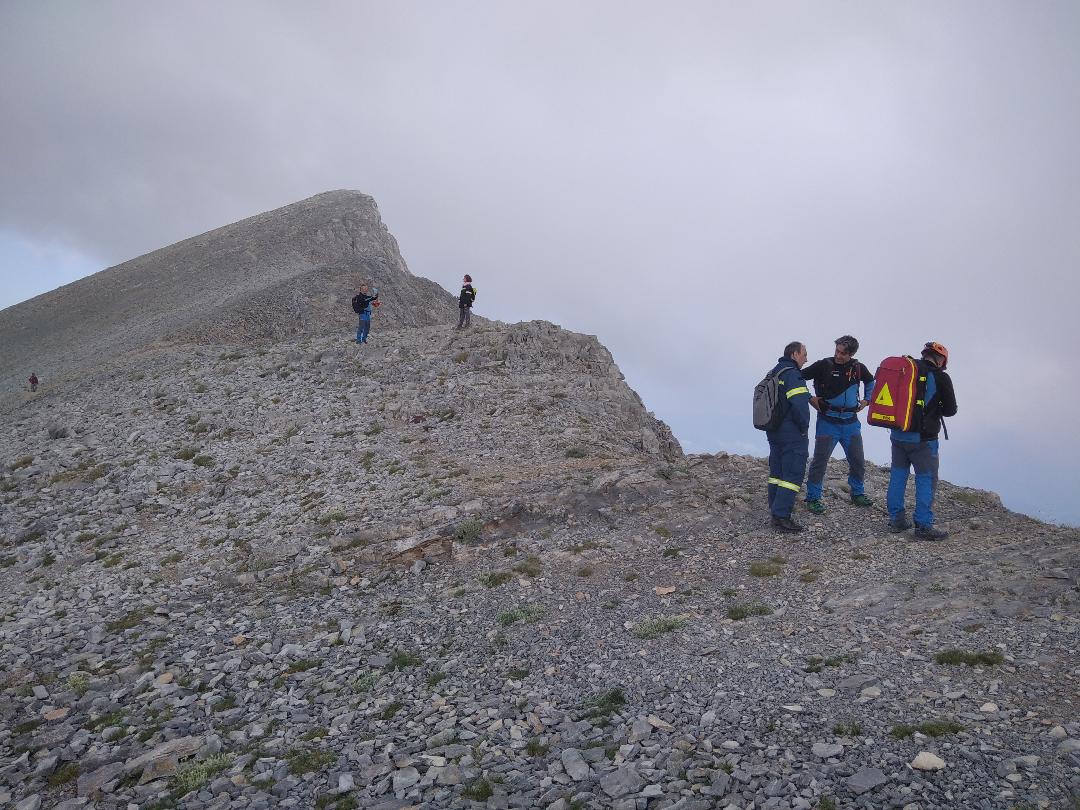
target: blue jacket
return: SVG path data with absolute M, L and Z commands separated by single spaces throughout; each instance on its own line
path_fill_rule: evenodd
M 809 391 L 796 364 L 788 358 L 784 357 L 779 359 L 772 372 L 779 375 L 779 385 L 785 396 L 785 414 L 782 422 L 775 432 L 768 432 L 775 438 L 791 437 L 795 434 L 805 437 L 809 431 L 810 419 Z

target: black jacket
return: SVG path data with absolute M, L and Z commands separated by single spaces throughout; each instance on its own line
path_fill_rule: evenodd
M 941 429 L 941 417 L 953 417 L 957 412 L 957 404 L 952 380 L 948 374 L 924 360 L 919 360 L 918 365 L 921 374 L 933 375 L 935 379 L 935 393 L 926 404 L 923 415 L 920 436 L 923 441 L 936 440 Z
M 459 308 L 471 308 L 477 294 L 471 284 L 465 284 L 462 288 L 459 297 Z

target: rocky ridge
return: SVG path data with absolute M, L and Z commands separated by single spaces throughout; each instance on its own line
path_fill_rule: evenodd
M 0 311 L 0 338 L 4 347 L 0 360 L 0 403 L 22 388 L 33 369 L 48 387 L 70 378 L 77 379 L 96 366 L 163 341 L 179 339 L 210 344 L 341 333 L 356 321 L 348 303 L 359 282 L 372 281 L 386 299 L 378 318 L 385 327 L 434 325 L 457 317 L 454 297 L 434 282 L 411 274 L 372 197 L 355 191 L 340 190 L 327 192 L 196 236 L 136 258 Z
M 542 323 L 389 329 L 379 323 L 363 349 L 340 336 L 304 336 L 246 344 L 146 344 L 94 373 L 7 408 L 0 444 L 0 801 L 19 807 L 412 807 L 819 808 L 1074 807 L 1080 791 L 1080 557 L 1077 532 L 1009 513 L 992 494 L 942 483 L 938 500 L 949 542 L 923 545 L 885 532 L 881 508 L 858 510 L 846 501 L 841 463 L 831 465 L 825 516 L 799 515 L 810 528 L 797 542 L 770 533 L 764 511 L 766 468 L 762 459 L 728 455 L 688 456 L 623 381 L 609 353 L 595 340 Z M 870 464 L 869 493 L 883 494 L 887 472 Z

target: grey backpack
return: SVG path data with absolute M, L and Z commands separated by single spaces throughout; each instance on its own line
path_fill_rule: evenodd
M 780 371 L 770 372 L 755 386 L 753 401 L 753 417 L 754 427 L 760 430 L 772 431 L 778 428 L 784 417 L 783 399 L 784 395 L 780 383 Z

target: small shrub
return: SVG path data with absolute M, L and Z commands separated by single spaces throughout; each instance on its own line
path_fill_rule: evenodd
M 423 664 L 423 659 L 406 652 L 398 651 L 391 656 L 390 669 L 399 670 L 419 666 Z
M 78 778 L 80 771 L 79 766 L 73 762 L 68 762 L 50 775 L 47 781 L 50 787 L 58 787 L 69 783 Z
M 580 577 L 590 577 L 594 572 L 592 568 L 588 566 L 583 566 L 577 570 L 577 575 Z
M 546 755 L 550 749 L 550 745 L 544 743 L 538 738 L 533 738 L 526 747 L 526 751 L 529 756 L 538 757 Z
M 666 633 L 685 627 L 687 623 L 686 619 L 680 616 L 662 616 L 641 622 L 633 631 L 636 636 L 643 639 L 654 639 Z
M 530 675 L 530 671 L 526 669 L 512 668 L 508 673 L 508 677 L 513 680 L 522 680 Z
M 540 558 L 534 555 L 529 555 L 526 560 L 514 566 L 513 571 L 533 578 L 539 576 L 541 569 Z
M 465 363 L 469 357 L 469 352 L 465 351 L 462 351 L 454 356 L 454 362 L 461 364 Z
M 337 755 L 328 751 L 306 751 L 302 750 L 290 753 L 286 758 L 290 774 L 298 776 L 318 770 L 337 761 Z
M 782 566 L 773 562 L 755 561 L 750 564 L 749 572 L 751 576 L 761 578 L 779 575 L 783 570 Z
M 565 458 L 584 458 L 587 454 L 584 448 L 575 446 L 568 448 L 565 452 Z
M 454 541 L 468 545 L 477 543 L 480 539 L 483 527 L 483 521 L 474 518 L 460 523 L 456 528 L 454 534 Z
M 481 778 L 471 783 L 464 788 L 461 794 L 463 798 L 478 802 L 486 802 L 494 793 L 492 786 L 486 779 Z
M 937 663 L 951 665 L 966 665 L 970 667 L 983 666 L 993 666 L 1003 663 L 1004 657 L 1002 653 L 995 651 L 972 652 L 955 649 L 949 649 L 936 654 L 934 658 Z
M 966 728 L 962 725 L 948 720 L 934 720 L 924 722 L 916 726 L 905 724 L 898 724 L 889 731 L 892 736 L 901 739 L 906 738 L 917 732 L 930 737 L 935 737 L 958 733 Z
M 658 525 L 653 527 L 656 534 L 662 538 L 667 539 L 671 538 L 672 534 L 671 530 L 666 527 L 662 525 Z
M 77 696 L 82 697 L 88 691 L 89 685 L 89 677 L 87 673 L 77 671 L 69 674 L 67 680 L 68 686 L 75 692 Z
M 663 550 L 662 555 L 665 558 L 675 558 L 679 557 L 681 552 L 683 549 L 680 547 L 668 547 Z
M 30 455 L 26 455 L 19 458 L 14 461 L 9 465 L 9 469 L 13 471 L 26 467 L 33 463 L 34 456 Z
M 304 741 L 311 741 L 325 737 L 329 734 L 328 729 L 321 727 L 317 727 L 301 735 L 300 739 Z
M 352 681 L 351 687 L 355 693 L 362 694 L 367 693 L 378 681 L 380 676 L 379 672 L 374 670 L 359 676 Z
M 128 613 L 120 619 L 106 624 L 106 630 L 110 632 L 121 632 L 138 626 L 153 610 L 144 607 L 133 610 Z
M 435 672 L 427 678 L 427 684 L 431 687 L 435 687 L 448 676 L 446 672 Z
M 12 731 L 16 735 L 22 735 L 33 731 L 40 726 L 42 721 L 38 719 L 34 719 L 15 726 Z
M 402 702 L 395 701 L 387 705 L 380 714 L 380 719 L 387 721 L 393 718 L 403 706 Z
M 168 555 L 161 560 L 161 565 L 172 565 L 180 562 L 183 558 L 183 554 L 180 552 L 175 552 Z
M 734 605 L 728 608 L 727 614 L 729 618 L 736 621 L 740 621 L 752 616 L 763 616 L 772 614 L 772 609 L 760 603 L 747 603 Z
M 174 458 L 181 460 L 191 460 L 195 458 L 198 452 L 193 448 L 188 447 L 180 450 L 175 454 Z
M 196 455 L 192 462 L 197 466 L 204 467 L 209 467 L 213 465 L 214 461 L 212 457 L 208 455 Z
M 629 572 L 623 576 L 623 580 L 627 582 L 633 582 L 637 580 L 640 576 L 635 572 Z
M 838 736 L 847 736 L 856 737 L 861 735 L 863 731 L 861 724 L 852 720 L 848 720 L 836 724 L 832 729 L 834 734 Z
M 512 573 L 507 570 L 502 572 L 492 572 L 480 577 L 479 582 L 489 588 L 493 588 L 498 587 L 510 581 L 514 578 Z
M 308 659 L 301 659 L 294 662 L 285 670 L 285 674 L 293 674 L 307 671 L 319 666 L 321 662 L 316 660 Z
M 497 620 L 500 625 L 507 626 L 520 621 L 526 623 L 534 623 L 540 620 L 545 612 L 542 606 L 534 605 L 532 606 L 518 606 L 509 611 L 503 612 L 497 616 Z
M 597 693 L 586 699 L 584 705 L 586 717 L 607 717 L 626 703 L 626 697 L 624 692 L 621 688 L 615 687 L 600 693 Z

